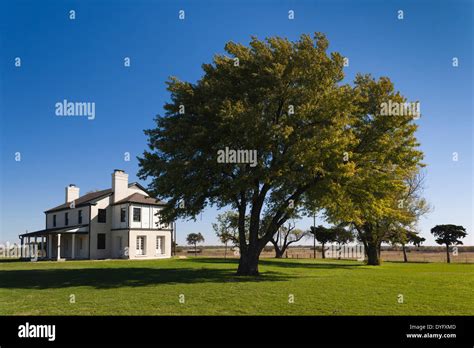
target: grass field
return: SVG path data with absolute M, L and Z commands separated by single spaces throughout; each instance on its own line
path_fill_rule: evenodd
M 379 267 L 371 267 L 355 261 L 270 259 L 261 260 L 260 269 L 262 274 L 259 278 L 234 277 L 237 260 L 194 258 L 145 261 L 77 261 L 55 262 L 0 262 L 0 315 L 7 315 L 474 315 L 474 264 L 411 263 L 386 263 Z M 75 303 L 70 303 L 71 295 L 75 295 Z M 180 303 L 180 295 L 184 295 L 184 303 Z M 399 303 L 401 294 L 404 302 Z M 288 300 L 294 297 L 294 304 Z

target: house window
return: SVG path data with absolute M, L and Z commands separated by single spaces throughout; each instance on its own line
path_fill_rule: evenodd
M 140 222 L 141 220 L 141 208 L 133 208 L 133 221 L 136 222 Z
M 53 227 L 56 227 L 56 216 L 54 213 L 53 218 Z
M 120 213 L 120 222 L 126 222 L 126 208 L 121 208 Z
M 82 218 L 82 210 L 79 210 L 78 213 L 78 224 L 82 224 L 83 219 Z
M 156 254 L 164 254 L 164 237 L 162 236 L 157 236 L 156 239 Z
M 136 247 L 136 254 L 139 255 L 144 255 L 146 254 L 145 249 L 145 241 L 146 237 L 144 236 L 137 236 Z
M 98 209 L 98 222 L 101 223 L 106 223 L 106 209 Z
M 97 249 L 105 249 L 106 247 L 106 235 L 103 233 L 99 233 L 97 236 Z
M 68 213 L 65 213 L 65 226 L 68 226 L 69 222 L 69 220 Z

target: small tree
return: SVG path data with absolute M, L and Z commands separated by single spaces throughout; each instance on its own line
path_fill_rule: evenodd
M 195 256 L 197 256 L 197 243 L 202 242 L 206 241 L 205 240 L 201 233 L 189 233 L 186 239 L 188 245 L 194 245 L 194 248 Z
M 464 243 L 459 239 L 466 237 L 467 233 L 465 228 L 462 226 L 448 224 L 446 225 L 438 225 L 431 229 L 431 233 L 436 237 L 437 237 L 436 242 L 441 245 L 446 245 L 447 263 L 450 263 L 450 259 L 449 250 L 450 245 L 461 245 Z
M 388 242 L 395 246 L 399 244 L 401 245 L 404 259 L 404 262 L 408 262 L 406 250 L 406 245 L 411 243 L 412 244 L 418 246 L 425 241 L 425 238 L 419 236 L 417 232 L 400 227 L 400 228 L 390 231 L 387 237 L 387 242 Z
M 285 252 L 290 245 L 299 241 L 304 237 L 308 235 L 308 232 L 303 231 L 299 229 L 295 229 L 295 225 L 288 224 L 288 227 L 282 226 L 276 234 L 272 239 L 271 242 L 274 246 L 275 252 L 275 258 L 282 258 Z
M 322 258 L 325 259 L 325 243 L 329 243 L 334 241 L 335 234 L 333 229 L 324 227 L 320 225 L 316 227 L 312 226 L 310 232 L 310 233 L 314 234 L 316 239 L 322 246 Z
M 225 246 L 225 260 L 227 253 L 227 247 L 229 242 L 233 242 L 234 246 L 239 244 L 238 228 L 238 213 L 231 211 L 226 212 L 218 215 L 217 218 L 217 223 L 212 224 L 214 230 L 217 236 L 220 240 Z
M 219 234 L 218 235 L 218 236 L 220 240 L 224 245 L 225 247 L 225 251 L 224 258 L 226 259 L 228 244 L 230 242 L 234 240 L 232 234 L 228 232 L 223 232 Z

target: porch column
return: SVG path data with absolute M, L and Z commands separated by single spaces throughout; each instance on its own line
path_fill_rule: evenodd
M 49 234 L 48 237 L 48 244 L 47 242 L 48 250 L 47 257 L 51 259 L 52 257 L 52 245 L 53 241 L 52 234 Z
M 27 257 L 31 257 L 31 242 L 30 244 L 31 237 L 27 237 Z
M 44 248 L 44 238 L 46 237 L 42 236 L 41 237 L 41 243 L 40 241 L 41 245 L 41 253 L 43 258 L 45 257 L 44 252 L 45 251 Z
M 57 260 L 59 261 L 61 257 L 60 256 L 60 248 L 61 244 L 60 242 L 61 238 L 61 234 L 59 233 L 57 236 Z
M 74 259 L 75 257 L 75 235 L 73 232 L 72 237 L 72 251 L 71 258 Z
M 35 236 L 34 239 L 33 253 L 33 257 L 36 258 L 38 257 L 38 249 L 37 236 Z
M 20 258 L 21 260 L 24 256 L 23 254 L 24 242 L 24 238 L 22 237 L 20 237 Z

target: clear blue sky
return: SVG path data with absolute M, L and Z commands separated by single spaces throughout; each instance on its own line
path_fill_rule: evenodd
M 428 230 L 436 224 L 454 223 L 464 225 L 470 234 L 464 244 L 473 244 L 472 118 L 473 114 L 473 46 L 472 1 L 258 1 L 129 1 L 2 1 L 0 8 L 0 102 L 1 150 L 0 173 L 0 241 L 17 241 L 18 233 L 44 228 L 44 210 L 64 202 L 64 186 L 73 182 L 84 192 L 110 187 L 110 175 L 114 168 L 125 169 L 135 181 L 138 168 L 136 158 L 145 148 L 147 142 L 142 130 L 153 127 L 153 117 L 160 112 L 168 96 L 164 82 L 170 74 L 189 81 L 196 81 L 202 75 L 201 64 L 211 61 L 213 55 L 222 51 L 226 41 L 248 43 L 252 34 L 261 38 L 277 35 L 297 39 L 302 33 L 325 32 L 330 41 L 330 50 L 338 51 L 351 60 L 346 72 L 349 82 L 357 72 L 390 77 L 398 89 L 411 100 L 420 100 L 422 115 L 418 134 L 428 167 L 426 197 L 435 210 L 420 222 L 420 229 L 428 244 L 435 244 Z M 63 100 L 96 102 L 96 119 L 91 121 L 84 118 L 63 118 L 55 116 L 55 103 Z M 200 231 L 206 236 L 206 244 L 218 243 L 210 227 L 218 212 L 210 207 L 197 222 L 178 222 L 178 243 L 183 244 L 186 233 Z M 311 224 L 311 218 L 298 221 L 297 227 L 308 228 Z M 123 57 L 131 57 L 131 68 L 123 67 Z M 21 57 L 21 69 L 14 66 L 14 57 Z M 452 57 L 459 57 L 459 67 L 452 68 Z M 76 20 L 68 19 L 69 10 L 76 10 Z M 185 21 L 178 20 L 178 12 L 185 9 Z M 288 10 L 295 10 L 295 20 L 288 20 Z M 397 20 L 397 10 L 404 10 L 404 20 Z M 131 152 L 131 162 L 123 160 L 124 152 Z M 459 161 L 452 161 L 452 152 L 459 152 Z M 20 152 L 23 160 L 15 162 L 15 152 Z

